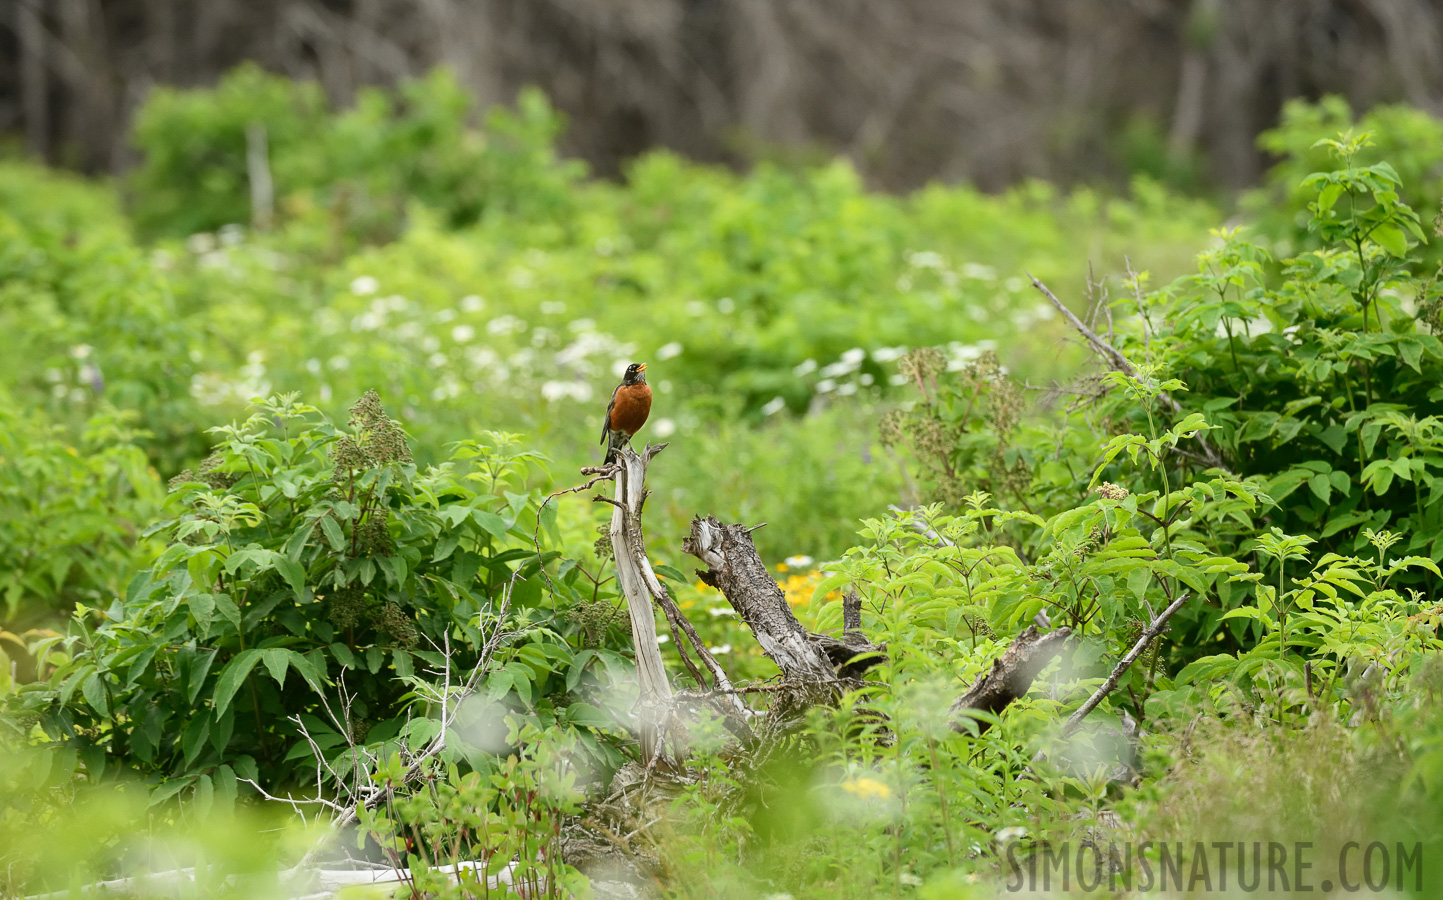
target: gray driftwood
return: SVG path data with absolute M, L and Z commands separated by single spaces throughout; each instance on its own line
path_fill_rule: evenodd
M 616 462 L 606 466 L 585 468 L 581 472 L 615 480 L 612 519 L 609 532 L 618 583 L 627 603 L 636 657 L 639 685 L 638 730 L 643 759 L 654 762 L 660 758 L 667 723 L 673 719 L 676 707 L 674 692 L 665 670 L 655 628 L 654 605 L 662 610 L 672 631 L 672 639 L 683 663 L 702 689 L 709 688 L 718 702 L 712 705 L 743 728 L 747 712 L 726 673 L 666 591 L 649 562 L 641 518 L 646 497 L 645 478 L 650 461 L 668 445 L 647 446 L 640 454 L 627 445 L 618 450 Z M 682 729 L 671 730 L 674 742 L 682 741 Z M 692 654 L 701 662 L 701 669 L 691 659 Z M 684 755 L 685 749 L 677 746 L 677 755 Z
M 639 740 L 643 758 L 652 761 L 660 755 L 663 725 L 673 693 L 663 662 L 655 628 L 652 586 L 656 579 L 646 555 L 640 517 L 646 494 L 644 485 L 646 469 L 651 459 L 668 445 L 663 444 L 647 448 L 642 456 L 627 446 L 621 449 L 613 466 L 615 487 L 612 518 L 609 532 L 618 584 L 627 602 L 636 661 L 639 687 L 637 710 Z
M 970 715 L 975 710 L 997 715 L 1015 700 L 1025 695 L 1042 669 L 1062 652 L 1072 631 L 1065 627 L 1042 633 L 1035 624 L 1022 631 L 1003 655 L 994 660 L 991 668 L 979 676 L 971 688 L 954 702 L 950 711 L 954 729 L 963 730 L 970 723 L 975 723 L 978 733 L 985 732 L 992 724 L 985 719 Z
M 682 550 L 700 559 L 709 568 L 696 570 L 701 581 L 720 590 L 750 628 L 763 650 L 782 672 L 783 682 L 792 686 L 833 686 L 841 679 L 858 678 L 865 669 L 883 658 L 884 649 L 870 642 L 860 630 L 860 598 L 843 602 L 854 604 L 846 613 L 846 629 L 842 638 L 810 633 L 796 619 L 779 587 L 758 554 L 749 529 L 739 524 L 723 524 L 713 516 L 695 518 Z

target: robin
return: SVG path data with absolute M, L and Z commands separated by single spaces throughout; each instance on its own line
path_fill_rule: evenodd
M 633 363 L 627 367 L 622 383 L 615 389 L 607 409 L 601 440 L 607 447 L 605 462 L 609 464 L 616 460 L 616 451 L 627 445 L 632 436 L 645 424 L 651 407 L 652 393 L 644 374 L 646 363 Z

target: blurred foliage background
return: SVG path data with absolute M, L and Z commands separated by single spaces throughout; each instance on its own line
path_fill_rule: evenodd
M 553 825 L 629 757 L 628 631 L 595 541 L 608 512 L 579 500 L 544 502 L 600 458 L 598 419 L 625 365 L 644 360 L 657 400 L 638 441 L 671 441 L 652 468 L 647 538 L 659 572 L 735 679 L 762 680 L 776 672 L 722 598 L 690 577 L 679 543 L 694 514 L 758 524 L 757 546 L 807 628 L 837 630 L 841 588 L 866 590 L 869 630 L 894 649 L 884 707 L 901 736 L 894 745 L 863 744 L 849 704 L 809 723 L 817 764 L 790 774 L 796 817 L 722 816 L 728 766 L 723 741 L 698 743 L 697 782 L 657 840 L 679 896 L 745 896 L 776 882 L 808 895 L 913 889 L 960 897 L 1019 839 L 1031 848 L 1095 825 L 1137 836 L 1181 829 L 1434 841 L 1440 719 L 1434 700 L 1440 514 L 1438 256 L 1427 227 L 1443 192 L 1443 123 L 1415 107 L 1378 106 L 1356 118 L 1343 98 L 1290 102 L 1258 144 L 1276 162 L 1250 191 L 1225 194 L 1194 152 L 1205 127 L 1173 122 L 1173 141 L 1143 119 L 1109 130 L 1131 153 L 1096 180 L 1020 162 L 1000 191 L 936 182 L 894 195 L 872 189 L 888 170 L 864 154 L 754 152 L 746 168 L 692 160 L 665 149 L 606 158 L 607 179 L 567 153 L 567 120 L 538 89 L 497 107 L 478 100 L 467 71 L 445 68 L 348 93 L 241 64 L 209 88 L 155 87 L 133 112 L 128 165 L 98 178 L 67 173 L 15 151 L 0 158 L 0 699 L 0 895 L 201 859 L 237 893 L 264 892 L 307 837 L 253 791 L 311 791 L 317 755 L 332 766 L 326 789 L 396 775 L 358 763 L 357 748 L 394 755 L 434 740 L 443 644 L 457 660 L 493 659 L 472 743 L 438 762 L 426 789 L 363 824 L 374 851 L 404 831 L 464 835 L 457 797 L 504 823 L 516 842 L 482 846 L 487 859 L 543 858 Z M 1059 758 L 1045 762 L 1053 790 L 1025 777 L 1065 702 L 1183 586 L 1197 595 L 1113 711 L 1149 721 L 1132 782 Z M 1085 658 L 986 738 L 938 728 L 939 693 L 969 681 L 1044 606 L 1087 636 Z M 1099 376 L 1031 275 L 1147 369 L 1133 381 Z M 979 582 L 935 574 L 946 548 L 1008 559 Z M 1216 4 L 1195 3 L 1189 54 L 1226 54 L 1228 28 L 1207 27 Z M 1200 466 L 1190 435 L 1203 426 L 1232 468 Z M 1266 796 L 1289 815 L 1269 822 L 1221 797 Z M 1333 780 L 1356 786 L 1358 804 L 1310 787 Z M 840 788 L 843 804 L 818 803 L 809 778 Z M 541 786 L 537 806 L 507 791 L 519 783 Z M 1418 812 L 1410 825 L 1378 813 L 1396 806 Z M 1350 129 L 1372 140 L 1318 144 Z M 244 849 L 236 834 L 272 836 Z

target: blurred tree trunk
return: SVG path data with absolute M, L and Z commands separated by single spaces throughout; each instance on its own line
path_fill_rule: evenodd
M 49 149 L 50 113 L 48 100 L 49 82 L 46 59 L 46 37 L 42 20 L 43 0 L 17 0 L 13 9 L 21 59 L 20 71 L 22 114 L 28 151 L 37 157 L 47 157 Z
M 30 151 L 94 171 L 120 168 L 130 119 L 151 84 L 204 85 L 247 58 L 294 77 L 317 79 L 340 105 L 363 85 L 388 83 L 448 64 L 484 104 L 508 102 L 524 84 L 541 85 L 571 120 L 562 151 L 588 159 L 602 175 L 616 174 L 627 157 L 658 145 L 704 160 L 742 163 L 759 156 L 847 154 L 874 186 L 903 190 L 936 178 L 967 179 L 994 189 L 1031 176 L 1066 182 L 1128 178 L 1124 125 L 1140 118 L 1155 123 L 1159 151 L 1176 159 L 1201 152 L 1220 185 L 1252 183 L 1266 163 L 1253 143 L 1289 97 L 1341 93 L 1358 107 L 1400 99 L 1438 111 L 1443 97 L 1443 6 L 1431 0 L 1153 0 L 1142 2 L 1019 0 L 893 0 L 377 0 L 7 0 L 0 41 L 0 118 L 24 133 Z

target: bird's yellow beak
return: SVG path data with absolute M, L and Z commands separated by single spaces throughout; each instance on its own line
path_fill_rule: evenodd
M 638 371 L 640 372 L 645 371 L 646 367 L 646 363 L 642 363 L 638 365 Z

